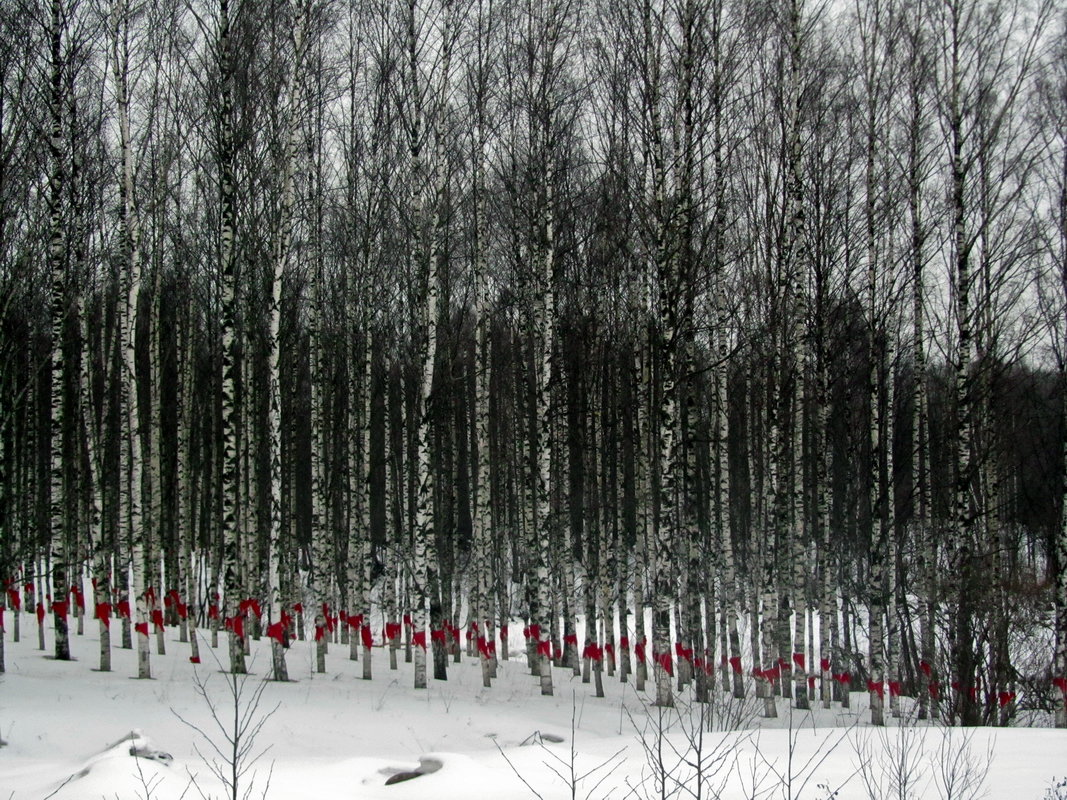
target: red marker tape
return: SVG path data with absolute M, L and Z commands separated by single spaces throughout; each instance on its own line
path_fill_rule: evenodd
M 796 665 L 797 669 L 801 671 L 805 671 L 805 653 L 794 653 L 792 657 L 794 665 Z
M 930 664 L 924 660 L 919 663 L 920 669 L 927 678 L 931 677 L 932 672 L 932 668 Z
M 889 685 L 889 692 L 891 697 L 899 697 L 901 694 L 901 685 L 899 681 L 890 681 L 888 685 Z
M 414 645 L 420 647 L 425 651 L 427 647 L 426 634 L 423 630 L 414 632 L 412 641 Z
M 317 642 L 321 641 L 325 637 L 326 631 L 325 627 L 320 625 L 315 625 L 315 633 L 314 640 Z
M 1001 691 L 998 696 L 1000 708 L 1002 708 L 1006 706 L 1016 699 L 1016 693 L 1013 691 Z
M 932 699 L 937 700 L 939 699 L 940 691 L 940 684 L 936 682 L 931 682 L 933 683 L 928 684 L 928 691 Z
M 284 644 L 285 625 L 280 621 L 268 625 L 267 632 L 267 636 L 280 644 Z
M 110 620 L 112 608 L 110 602 L 104 602 L 95 604 L 95 610 L 94 617 L 104 623 L 105 628 L 110 629 Z
M 128 619 L 131 617 L 131 608 L 128 600 L 120 600 L 116 607 L 118 616 Z
M 361 635 L 363 647 L 369 649 L 373 646 L 373 635 L 369 625 L 361 626 Z
M 673 677 L 674 673 L 672 660 L 669 652 L 655 655 L 656 662 L 669 676 Z
M 45 611 L 44 604 L 38 601 L 36 608 L 36 614 L 38 621 L 39 626 L 43 623 L 45 616 Z
M 64 619 L 68 616 L 68 601 L 56 601 L 52 603 L 52 609 L 53 613 Z
M 729 663 L 734 673 L 740 675 L 742 674 L 742 660 L 740 656 L 734 656 L 729 658 Z
M 824 672 L 829 672 L 831 668 L 831 663 L 830 659 L 826 658 L 822 658 L 820 663 L 821 671 Z
M 164 630 L 164 622 L 163 611 L 157 608 L 152 610 L 151 615 L 152 622 L 158 632 Z
M 628 636 L 621 636 L 619 642 L 619 646 L 621 650 L 626 651 L 630 650 L 630 644 Z
M 868 679 L 867 684 L 868 691 L 876 693 L 880 698 L 884 699 L 884 685 L 880 682 L 876 682 Z
M 563 640 L 565 645 L 577 646 L 578 642 L 577 634 L 568 634 L 570 635 L 565 635 Z
M 537 651 L 538 655 L 551 658 L 552 652 L 552 643 L 548 640 L 543 641 L 538 641 L 537 646 Z
M 508 640 L 508 625 L 501 625 L 499 628 L 499 635 L 502 640 Z
M 147 622 L 142 623 L 135 623 L 134 628 L 137 633 L 148 637 L 149 633 L 149 627 Z

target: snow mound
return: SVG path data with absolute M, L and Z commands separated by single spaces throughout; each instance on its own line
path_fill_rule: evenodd
M 94 797 L 123 797 L 144 796 L 146 790 L 157 794 L 152 796 L 167 796 L 167 790 L 180 784 L 184 787 L 188 781 L 175 775 L 171 767 L 174 757 L 159 748 L 137 728 L 86 760 L 64 780 L 53 785 L 55 800 Z

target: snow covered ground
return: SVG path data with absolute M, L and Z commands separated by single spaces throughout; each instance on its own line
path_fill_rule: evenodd
M 258 708 L 241 703 L 259 729 L 250 756 L 266 750 L 240 779 L 241 796 L 279 800 L 331 800 L 335 798 L 615 798 L 660 796 L 659 783 L 665 778 L 667 795 L 695 797 L 697 778 L 679 762 L 680 754 L 693 762 L 699 706 L 661 716 L 645 695 L 605 675 L 605 699 L 562 668 L 555 671 L 556 696 L 544 698 L 522 659 L 503 662 L 493 688 L 483 689 L 477 660 L 450 663 L 448 682 L 431 681 L 429 690 L 414 691 L 410 664 L 391 673 L 384 650 L 374 649 L 374 680 L 362 681 L 362 665 L 349 661 L 347 647 L 332 645 L 326 675 L 314 675 L 312 645 L 297 641 L 287 655 L 291 684 L 261 683 L 270 666 L 266 639 L 252 644 L 251 676 L 243 686 L 244 699 L 263 687 Z M 213 758 L 229 771 L 212 747 L 227 747 L 194 678 L 198 675 L 224 724 L 232 719 L 234 706 L 225 675 L 205 647 L 202 665 L 189 664 L 189 649 L 168 629 L 167 656 L 152 655 L 153 681 L 137 681 L 134 652 L 114 649 L 112 673 L 96 673 L 98 643 L 94 632 L 72 637 L 73 662 L 61 663 L 38 649 L 34 618 L 24 614 L 22 642 L 12 643 L 9 611 L 5 673 L 0 684 L 0 800 L 70 800 L 229 797 L 207 763 Z M 951 797 L 971 797 L 958 789 L 987 771 L 982 797 L 1043 800 L 1054 779 L 1067 778 L 1067 731 L 1037 728 L 966 731 L 905 727 L 876 731 L 867 724 L 866 695 L 853 694 L 851 711 L 790 712 L 782 700 L 777 721 L 756 720 L 751 700 L 741 713 L 722 699 L 713 704 L 716 714 L 731 711 L 748 723 L 744 731 L 706 733 L 701 744 L 704 767 L 702 797 L 745 798 L 849 798 L 888 797 L 895 773 L 912 781 L 901 797 L 948 798 L 947 784 L 957 783 Z M 425 775 L 388 785 L 391 775 L 419 770 Z

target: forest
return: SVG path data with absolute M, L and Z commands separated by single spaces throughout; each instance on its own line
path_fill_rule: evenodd
M 1021 705 L 1054 711 L 1057 727 L 1067 726 L 1067 7 L 1059 0 L 5 0 L 0 6 L 0 563 L 8 611 L 35 609 L 41 650 L 50 631 L 56 659 L 70 659 L 70 636 L 99 629 L 99 670 L 110 670 L 112 647 L 136 648 L 139 678 L 147 678 L 170 625 L 199 660 L 199 634 L 226 641 L 229 670 L 243 673 L 248 638 L 273 639 L 272 677 L 285 681 L 288 642 L 314 638 L 319 673 L 331 658 L 361 659 L 366 679 L 379 652 L 413 661 L 415 689 L 444 678 L 465 650 L 490 687 L 498 659 L 526 658 L 543 694 L 553 694 L 553 666 L 647 684 L 661 707 L 690 685 L 696 698 L 731 693 L 826 707 L 866 688 L 876 726 L 907 696 L 947 723 L 1009 725 Z

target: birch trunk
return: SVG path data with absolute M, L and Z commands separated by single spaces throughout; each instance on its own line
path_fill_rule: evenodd
M 234 392 L 238 366 L 236 362 L 236 290 L 234 244 L 236 222 L 233 127 L 233 60 L 230 24 L 230 0 L 219 0 L 219 15 L 217 37 L 220 70 L 218 147 L 220 222 L 219 270 L 221 279 L 222 333 L 222 450 L 221 478 L 222 510 L 221 529 L 223 548 L 224 591 L 223 604 L 226 618 L 231 621 L 229 636 L 229 658 L 231 671 L 235 674 L 245 674 L 243 637 L 238 636 L 236 621 L 240 618 L 240 534 L 237 517 L 238 473 L 238 411 Z
M 50 88 L 48 104 L 50 121 L 48 194 L 49 232 L 48 261 L 51 284 L 50 403 L 49 429 L 50 443 L 50 464 L 48 496 L 52 554 L 52 580 L 55 659 L 70 660 L 70 651 L 67 613 L 67 599 L 69 559 L 66 537 L 64 490 L 63 435 L 64 421 L 64 322 L 67 310 L 66 263 L 63 199 L 66 189 L 66 155 L 64 151 L 62 110 L 64 90 L 63 75 L 64 68 L 63 49 L 65 14 L 62 0 L 52 0 L 50 25 L 48 32 L 50 43 Z

